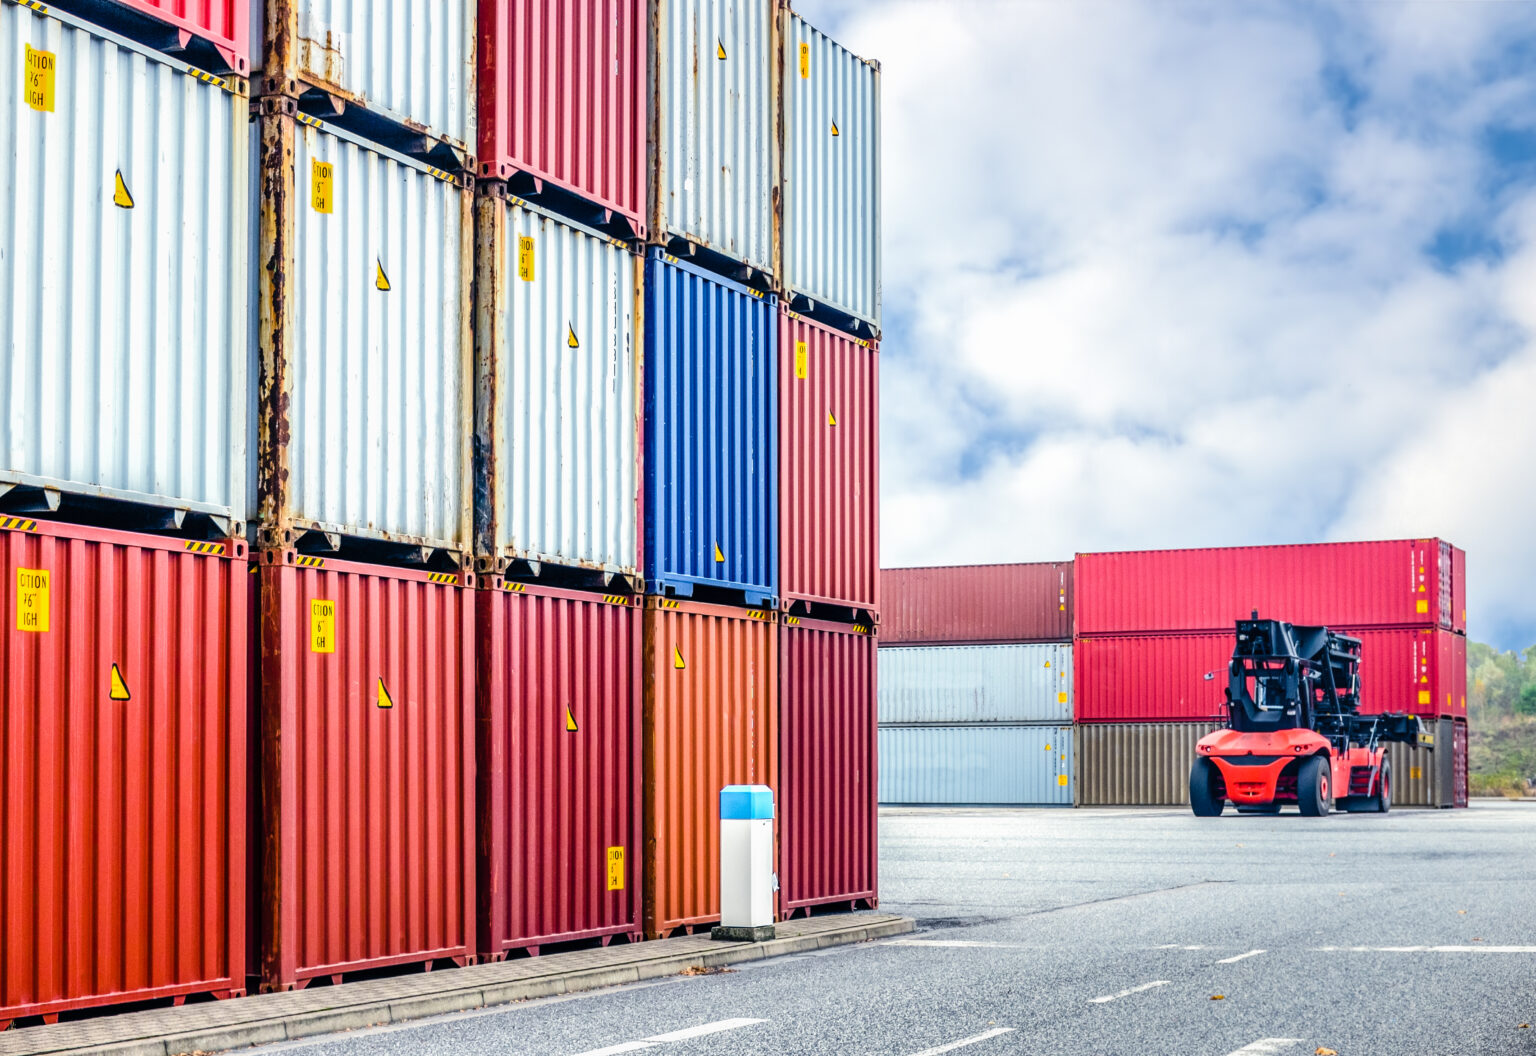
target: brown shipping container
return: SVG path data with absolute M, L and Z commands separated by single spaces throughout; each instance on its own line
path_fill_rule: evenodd
M 638 861 L 641 815 L 640 769 L 641 599 L 528 586 L 496 577 L 483 581 L 477 595 L 477 781 L 479 952 L 498 959 L 511 950 L 598 936 L 639 938 L 641 924 Z
M 246 831 L 247 555 L 245 542 L 195 542 L 0 516 L 0 604 L 7 622 L 0 656 L 0 972 L 0 1030 L 14 1019 L 100 1005 L 209 992 L 226 996 L 242 993 L 245 985 Z
M 1197 740 L 1218 728 L 1214 723 L 1124 723 L 1076 726 L 1074 730 L 1074 757 L 1077 769 L 1075 806 L 1171 806 L 1188 804 L 1188 778 Z
M 881 573 L 881 616 L 880 641 L 881 645 L 1068 641 L 1072 636 L 1074 566 L 1072 561 L 1044 563 L 883 569 Z
M 878 497 L 879 447 L 878 404 L 879 353 L 877 345 L 841 333 L 781 308 L 779 325 L 780 415 L 780 594 L 788 603 L 801 602 L 808 614 L 831 615 L 823 606 L 857 609 L 861 619 L 872 619 L 878 611 Z
M 875 642 L 871 627 L 809 620 L 788 616 L 780 630 L 780 760 L 782 788 L 778 806 L 781 844 L 781 904 L 786 917 L 814 906 L 840 902 L 873 909 L 877 891 L 877 743 Z
M 263 880 L 263 985 L 277 990 L 360 969 L 449 958 L 462 963 L 472 954 L 474 758 L 473 577 L 466 573 L 433 573 L 318 558 L 278 549 L 261 553 Z
M 777 616 L 771 612 L 647 597 L 644 618 L 644 932 L 653 938 L 711 923 L 719 918 L 719 790 L 728 784 L 764 784 L 778 792 L 778 723 Z

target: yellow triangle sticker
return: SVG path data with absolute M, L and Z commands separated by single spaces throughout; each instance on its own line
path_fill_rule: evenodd
M 682 670 L 686 669 L 686 665 L 679 648 L 674 645 L 674 668 L 678 670 Z
M 134 201 L 127 187 L 120 170 L 115 171 L 115 186 L 113 201 L 116 206 L 126 209 L 134 208 Z
M 110 687 L 109 696 L 112 701 L 130 701 L 131 695 L 125 680 L 117 663 L 112 663 L 110 670 Z
M 722 41 L 717 38 L 717 59 L 721 61 L 726 61 L 727 57 Z
M 828 415 L 828 425 L 836 427 L 837 422 L 834 414 L 829 410 Z
M 716 563 L 724 563 L 725 558 L 721 549 L 716 542 L 714 549 L 714 558 Z
M 388 292 L 391 288 L 390 282 L 382 267 L 382 263 L 376 257 L 376 279 L 375 284 L 377 289 L 381 291 Z
M 392 698 L 381 675 L 378 680 L 378 695 L 377 706 L 382 709 L 388 709 L 394 706 Z
M 566 731 L 572 733 L 580 731 L 578 725 L 570 708 L 567 705 L 566 712 Z
M 840 133 L 839 129 L 837 125 L 834 120 L 831 126 L 831 135 L 834 137 L 839 137 Z
M 568 324 L 568 330 L 567 343 L 568 347 L 574 349 L 579 348 L 579 342 L 572 325 Z

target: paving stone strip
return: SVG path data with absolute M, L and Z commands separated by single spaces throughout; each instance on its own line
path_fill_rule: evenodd
M 713 942 L 707 933 L 663 940 L 576 951 L 273 994 L 163 1008 L 0 1032 L 0 1056 L 33 1056 L 65 1052 L 147 1056 L 220 1051 L 580 991 L 669 975 L 691 966 L 712 967 L 904 934 L 914 930 L 914 920 L 888 914 L 850 913 L 796 920 L 777 924 L 777 938 L 760 944 Z

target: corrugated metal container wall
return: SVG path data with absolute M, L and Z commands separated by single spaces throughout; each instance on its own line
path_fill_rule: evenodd
M 626 217 L 638 236 L 646 232 L 648 36 L 646 0 L 603 0 L 595 4 L 573 0 L 479 0 L 479 173 L 485 178 L 506 179 L 519 172 L 547 181 Z
M 1188 805 L 1188 776 L 1198 740 L 1218 728 L 1217 724 L 1184 722 L 1079 725 L 1074 728 L 1075 757 L 1077 761 L 1076 806 L 1163 806 Z M 1079 656 L 1079 671 L 1085 661 Z
M 776 115 L 778 88 L 771 44 L 774 0 L 656 0 L 656 86 L 654 91 L 656 176 L 653 233 L 680 237 L 764 272 L 774 272 L 772 219 L 777 209 Z
M 653 249 L 647 259 L 645 291 L 645 558 L 647 590 L 690 595 L 695 584 L 744 590 L 751 604 L 773 601 L 778 583 L 777 299 L 722 279 Z
M 1466 638 L 1447 631 L 1403 629 L 1353 632 L 1362 642 L 1362 713 L 1406 712 L 1428 717 L 1466 714 Z
M 639 261 L 625 245 L 591 230 L 567 223 L 516 199 L 480 195 L 477 243 L 481 281 L 477 309 L 477 420 L 479 553 L 638 574 L 638 500 L 639 423 L 637 418 Z
M 268 419 L 261 424 L 269 437 L 277 430 L 287 463 L 279 497 L 263 496 L 263 527 L 294 526 L 468 552 L 471 539 L 472 354 L 470 316 L 472 194 L 440 172 L 303 117 L 296 127 L 291 168 L 260 178 L 286 179 L 292 195 L 294 258 L 282 298 L 287 356 L 279 382 L 284 391 L 285 429 Z M 270 137 L 287 116 L 263 116 L 261 135 Z M 255 342 L 273 339 L 265 323 L 258 320 Z M 258 278 L 278 265 L 263 259 Z M 262 195 L 263 211 L 278 205 Z M 263 164 L 272 163 L 270 139 Z M 261 254 L 281 252 L 263 244 Z
M 869 627 L 787 617 L 780 631 L 780 770 L 781 902 L 786 915 L 829 903 L 858 903 L 872 909 L 876 901 L 877 836 L 876 646 Z
M 780 474 L 780 579 L 785 599 L 849 607 L 875 614 L 878 610 L 879 396 L 879 355 L 876 347 L 786 311 L 779 318 Z
M 479 952 L 497 958 L 510 950 L 603 935 L 640 936 L 641 738 L 641 622 L 638 599 L 523 586 L 492 577 L 477 594 L 477 751 Z
M 1451 551 L 1452 583 L 1452 629 L 1465 635 L 1467 628 L 1466 599 L 1466 552 L 1453 546 Z
M 1454 625 L 1442 603 L 1441 543 L 1434 539 L 1091 554 L 1077 555 L 1077 635 L 1227 630 L 1257 608 L 1261 617 L 1279 618 L 1295 624 L 1357 627 Z
M 1468 778 L 1467 743 L 1467 724 L 1465 719 L 1446 717 L 1425 725 L 1436 736 L 1433 748 L 1392 743 L 1388 746 L 1393 772 L 1393 805 L 1446 808 L 1467 806 Z
M 1387 745 L 1392 774 L 1392 806 L 1435 806 L 1437 797 L 1437 764 L 1443 756 L 1435 749 L 1393 742 Z
M 1072 637 L 1074 568 L 1070 562 L 886 569 L 880 571 L 881 646 L 1032 641 L 1069 641 Z
M 953 725 L 951 726 L 879 727 L 879 802 L 887 804 L 914 805 L 1072 805 L 1072 730 L 1070 726 Z
M 175 28 L 213 46 L 226 62 L 228 71 L 244 77 L 251 71 L 251 36 L 252 14 L 250 0 L 113 0 L 118 5 Z
M 729 784 L 765 784 L 779 794 L 778 675 L 777 625 L 775 614 L 647 597 L 644 619 L 644 931 L 652 938 L 716 921 L 720 913 L 718 790 Z
M 265 803 L 263 980 L 267 988 L 287 988 L 302 980 L 372 967 L 470 956 L 474 948 L 474 605 L 471 576 L 430 573 L 301 556 L 287 550 L 262 552 L 262 761 Z
M 476 147 L 476 0 L 264 0 L 265 22 L 260 28 L 268 54 L 257 57 L 267 77 L 273 76 L 271 47 L 274 27 L 284 27 L 283 39 L 291 48 L 292 76 L 367 111 L 471 153 Z
M 881 648 L 879 652 L 879 724 L 1069 723 L 1073 720 L 1071 644 L 1017 644 L 1003 645 Z
M 1468 757 L 1469 735 L 1468 724 L 1465 719 L 1455 719 L 1453 723 L 1453 744 L 1454 750 L 1452 770 L 1452 806 L 1463 808 L 1469 806 L 1469 761 Z
M 794 13 L 786 10 L 783 44 L 783 275 L 786 288 L 862 321 L 878 332 L 881 313 L 880 193 L 880 72 L 878 64 L 852 54 Z
M 247 562 L 244 543 L 199 543 L 0 517 L 0 608 L 7 623 L 0 644 L 0 847 L 0 1021 L 85 1007 L 200 992 L 241 993 L 245 987 Z
M 58 12 L 0 3 L 0 54 L 8 71 L 0 83 L 0 227 L 0 336 L 5 352 L 0 368 L 0 482 L 42 486 L 244 518 L 247 499 L 247 228 L 248 101 L 245 81 L 213 78 Z

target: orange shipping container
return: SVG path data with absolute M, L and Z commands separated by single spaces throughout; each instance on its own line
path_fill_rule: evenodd
M 647 937 L 658 937 L 712 923 L 719 918 L 719 790 L 727 784 L 765 784 L 778 793 L 777 622 L 772 612 L 647 597 L 644 617 L 643 708 L 644 852 L 645 866 L 643 927 Z

